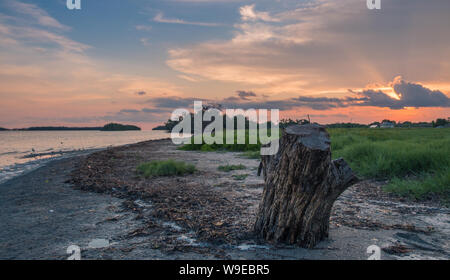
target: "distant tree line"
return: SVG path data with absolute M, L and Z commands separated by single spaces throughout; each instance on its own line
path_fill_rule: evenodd
M 124 131 L 137 130 L 141 130 L 141 128 L 133 125 L 124 125 L 115 123 L 111 123 L 101 127 L 74 127 L 56 126 L 58 127 L 51 126 L 31 127 L 27 128 L 15 129 L 11 129 L 1 128 L 0 126 L 0 131 L 10 130 L 19 131 Z
M 237 129 L 238 123 L 240 118 L 244 118 L 245 124 L 245 129 L 250 129 L 251 125 L 255 126 L 259 129 L 262 125 L 264 128 L 270 129 L 272 126 L 272 122 L 268 121 L 264 127 L 262 124 L 251 121 L 248 117 L 240 115 L 230 116 L 224 114 L 222 115 L 223 123 L 223 129 L 225 129 L 227 122 L 234 122 L 234 129 Z M 170 119 L 160 126 L 153 128 L 153 130 L 162 130 L 171 131 L 177 124 L 181 123 L 184 119 L 181 115 L 177 120 Z M 202 115 L 208 110 L 212 108 L 216 109 L 221 110 L 221 105 L 213 105 L 211 106 L 207 105 L 203 105 L 202 111 Z M 204 131 L 206 127 L 215 121 L 215 119 L 213 116 L 211 121 L 202 121 L 202 131 Z M 194 133 L 194 120 L 195 114 L 191 112 L 190 114 L 191 124 L 191 133 Z M 195 113 L 198 114 L 200 113 Z
M 334 124 L 327 124 L 326 127 L 331 128 L 365 128 L 370 127 L 367 125 L 355 123 L 336 123 Z
M 70 127 L 60 126 L 56 127 L 48 126 L 43 126 L 41 127 L 32 127 L 20 129 L 16 129 L 14 130 L 27 131 L 67 131 L 86 130 L 100 130 L 103 128 L 101 127 Z
M 290 119 L 282 119 L 279 124 L 280 128 L 285 128 L 292 125 L 298 125 L 296 124 L 302 125 L 311 123 L 310 122 L 310 120 L 303 119 L 299 119 L 293 120 L 289 118 Z
M 325 126 L 329 128 L 357 128 L 380 127 L 396 127 L 403 128 L 426 127 L 446 127 L 450 126 L 450 118 L 446 119 L 437 119 L 436 121 L 428 122 L 419 122 L 415 123 L 410 121 L 401 122 L 397 122 L 392 120 L 386 119 L 380 122 L 374 122 L 368 125 L 364 124 L 354 123 L 346 122 L 348 123 L 338 123 L 326 124 Z M 285 128 L 291 125 L 301 124 L 299 125 L 309 124 L 311 121 L 308 119 L 294 119 L 296 120 L 290 119 L 282 119 L 279 124 L 279 128 Z M 162 125 L 154 128 L 153 130 L 164 130 L 171 131 L 176 125 L 180 123 L 183 119 L 181 116 L 178 120 L 172 120 L 170 119 Z M 193 134 L 194 120 L 194 114 L 190 112 L 191 116 L 191 122 L 192 132 Z M 245 117 L 245 126 L 247 130 L 250 125 L 250 121 Z M 230 118 L 224 114 L 223 120 L 224 124 L 223 127 L 225 128 L 226 124 L 226 120 Z M 203 129 L 211 123 L 212 121 L 207 122 L 203 121 Z M 236 129 L 238 119 L 235 115 L 233 119 Z M 267 126 L 270 130 L 272 124 L 271 122 L 267 122 Z M 209 108 L 204 105 L 203 112 Z M 261 124 L 257 124 L 258 129 Z
M 450 118 L 446 119 L 440 119 L 440 118 L 435 121 L 429 122 L 417 122 L 415 123 L 410 121 L 398 122 L 390 120 L 384 120 L 380 123 L 381 122 L 375 122 L 370 124 L 369 126 L 376 125 L 376 126 L 380 126 L 384 123 L 392 123 L 394 127 L 406 128 L 423 127 L 441 127 L 449 126 L 450 124 Z
M 437 120 L 432 122 L 433 127 L 445 127 L 450 126 L 450 118 L 446 119 L 437 119 Z

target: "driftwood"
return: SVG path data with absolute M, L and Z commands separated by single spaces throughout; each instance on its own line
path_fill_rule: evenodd
M 343 159 L 331 160 L 330 138 L 324 127 L 313 125 L 293 125 L 285 129 L 280 140 L 280 147 L 277 155 L 263 156 L 259 172 L 262 170 L 264 174 L 265 184 L 262 201 L 259 207 L 255 230 L 258 235 L 268 241 L 295 244 L 307 248 L 312 248 L 320 241 L 328 237 L 330 213 L 334 202 L 345 189 L 357 182 L 357 178 Z

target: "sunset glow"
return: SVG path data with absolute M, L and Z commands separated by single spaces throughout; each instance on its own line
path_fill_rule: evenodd
M 0 2 L 0 126 L 10 128 L 44 125 L 95 126 L 110 121 L 130 123 L 149 129 L 168 119 L 172 111 L 181 106 L 193 106 L 193 99 L 218 103 L 233 107 L 237 106 L 281 109 L 281 117 L 302 118 L 308 114 L 319 123 L 350 122 L 368 123 L 385 119 L 418 122 L 450 117 L 450 72 L 449 1 L 384 1 L 382 10 L 368 10 L 365 1 L 357 0 L 265 1 L 176 0 L 168 1 L 94 1 L 84 0 L 82 10 L 68 10 L 64 1 L 44 1 L 6 0 Z M 246 99 L 239 96 L 238 92 L 252 92 Z

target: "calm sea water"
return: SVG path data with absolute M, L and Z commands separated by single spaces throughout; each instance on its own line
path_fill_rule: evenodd
M 163 131 L 136 131 L 114 132 L 90 131 L 0 131 L 0 183 L 38 167 L 53 159 L 70 156 L 89 150 L 134 143 L 147 140 L 161 139 L 170 137 L 170 134 Z

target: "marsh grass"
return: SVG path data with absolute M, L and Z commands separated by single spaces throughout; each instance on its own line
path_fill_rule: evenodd
M 230 172 L 236 170 L 245 170 L 246 168 L 247 167 L 241 164 L 238 165 L 229 165 L 219 166 L 218 169 L 220 171 L 226 172 Z
M 428 128 L 424 129 L 388 129 L 384 130 L 376 129 L 371 130 L 367 129 L 332 129 L 329 131 L 331 136 L 331 146 L 333 158 L 343 157 L 359 175 L 367 178 L 386 179 L 390 179 L 396 177 L 403 177 L 407 175 L 413 175 L 417 176 L 426 173 L 432 174 L 447 168 L 450 164 L 450 130 L 446 129 L 435 129 Z
M 450 207 L 450 167 L 435 174 L 426 174 L 422 175 L 415 179 L 406 179 L 396 178 L 392 179 L 388 185 L 384 188 L 386 191 L 396 193 L 403 196 L 407 196 L 414 199 L 418 200 L 428 198 L 432 199 L 434 195 L 435 196 L 439 196 L 444 204 Z
M 235 180 L 240 181 L 242 181 L 246 179 L 249 175 L 250 174 L 241 174 L 239 175 L 234 175 L 232 176 Z
M 146 163 L 140 164 L 137 168 L 138 173 L 143 175 L 145 178 L 160 176 L 179 176 L 187 174 L 193 174 L 196 170 L 195 166 L 191 164 L 186 164 L 188 163 L 172 160 L 166 160 L 164 161 L 153 161 Z
M 383 129 L 353 128 L 335 128 L 327 130 L 330 134 L 332 155 L 334 159 L 341 157 L 347 161 L 358 176 L 367 179 L 389 180 L 389 183 L 384 190 L 419 199 L 423 199 L 429 196 L 438 195 L 446 201 L 450 201 L 450 128 L 435 129 L 431 128 L 405 128 Z M 182 150 L 221 151 L 243 152 L 243 157 L 259 159 L 260 144 L 248 144 L 249 136 L 246 132 L 246 144 L 200 145 L 191 144 L 183 146 Z
M 357 174 L 363 178 L 388 179 L 389 183 L 384 189 L 389 192 L 411 197 L 415 199 L 424 199 L 436 195 L 440 196 L 444 201 L 449 201 L 450 195 L 450 129 L 414 128 L 398 128 L 394 129 L 329 129 L 331 140 L 332 158 L 343 157 Z
M 249 159 L 259 159 L 261 158 L 260 153 L 260 151 L 258 150 L 256 151 L 246 151 L 242 153 L 242 156 Z
M 224 131 L 221 136 L 217 136 L 222 138 L 224 144 L 206 144 L 202 137 L 202 144 L 194 144 L 193 138 L 191 138 L 191 143 L 184 145 L 179 148 L 180 150 L 199 151 L 207 152 L 218 151 L 241 152 L 246 152 L 250 151 L 255 152 L 259 152 L 261 146 L 260 144 L 260 140 L 259 136 L 256 131 L 251 131 L 245 130 L 245 144 L 238 144 L 237 138 L 238 134 L 234 132 L 234 139 L 233 144 L 227 144 L 226 137 L 227 131 Z M 250 141 L 252 135 L 256 140 L 256 144 Z

